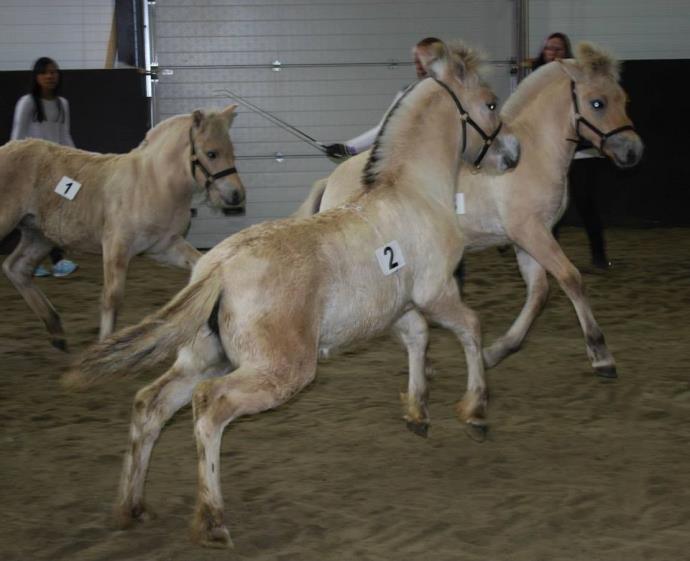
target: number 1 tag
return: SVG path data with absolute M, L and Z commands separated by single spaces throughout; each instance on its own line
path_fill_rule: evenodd
M 375 253 L 382 271 L 387 276 L 401 268 L 405 265 L 404 257 L 401 249 L 397 241 L 394 240 L 376 250 Z
M 76 195 L 81 187 L 81 183 L 77 182 L 77 181 L 64 175 L 55 188 L 55 192 L 65 198 L 69 200 L 73 200 Z

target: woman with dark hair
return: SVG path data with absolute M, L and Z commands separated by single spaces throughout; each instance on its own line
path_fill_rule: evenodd
M 39 138 L 60 144 L 75 147 L 70 131 L 70 114 L 68 101 L 63 97 L 59 96 L 61 84 L 61 75 L 57 62 L 47 57 L 41 57 L 35 62 L 32 73 L 30 92 L 19 99 L 15 108 L 11 140 L 17 140 L 27 138 Z M 52 275 L 58 277 L 67 276 L 77 269 L 77 265 L 71 261 L 64 259 L 62 251 L 58 248 L 54 248 L 50 255 L 53 264 Z M 45 267 L 39 265 L 34 272 L 34 276 L 47 276 L 51 274 Z
M 549 35 L 546 39 L 538 56 L 532 62 L 532 71 L 547 63 L 558 59 L 573 58 L 573 55 L 569 38 L 564 33 L 556 32 Z

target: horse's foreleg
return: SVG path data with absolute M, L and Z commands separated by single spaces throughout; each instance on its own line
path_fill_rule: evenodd
M 468 386 L 466 394 L 458 404 L 456 410 L 460 418 L 468 424 L 474 436 L 483 439 L 486 433 L 486 418 L 488 402 L 488 390 L 485 378 L 483 361 L 481 351 L 481 335 L 480 322 L 477 314 L 461 301 L 458 286 L 454 278 L 450 278 L 439 297 L 431 303 L 421 308 L 429 319 L 452 331 L 461 342 L 464 349 L 468 370 Z
M 189 270 L 194 266 L 202 254 L 181 236 L 176 236 L 168 247 L 164 250 L 158 252 L 154 252 L 147 254 L 152 258 L 159 262 L 169 265 Z
M 103 289 L 102 294 L 99 339 L 102 340 L 114 331 L 117 318 L 117 312 L 123 302 L 127 271 L 130 259 L 128 244 L 112 240 L 103 241 Z
M 527 298 L 520 313 L 507 332 L 492 344 L 483 350 L 484 361 L 487 368 L 492 368 L 509 355 L 519 350 L 529 330 L 542 310 L 548 298 L 549 286 L 545 269 L 522 249 L 516 248 L 519 269 L 526 284 L 527 292 Z
M 574 306 L 585 340 L 588 355 L 597 374 L 604 377 L 617 377 L 614 358 L 606 346 L 604 336 L 593 315 L 589 302 L 586 297 L 581 274 L 569 260 L 549 230 L 541 224 L 537 224 L 513 236 L 513 240 L 526 251 L 552 275 L 557 281 Z
M 401 393 L 401 399 L 405 412 L 404 417 L 410 430 L 416 434 L 427 437 L 429 422 L 429 413 L 427 404 L 428 396 L 428 390 L 426 374 L 426 352 L 428 344 L 428 325 L 423 316 L 417 310 L 411 310 L 402 316 L 393 326 L 394 331 L 400 338 L 407 349 L 409 369 L 407 393 Z
M 144 485 L 152 449 L 165 423 L 182 407 L 190 402 L 195 387 L 201 380 L 227 373 L 229 366 L 218 340 L 208 329 L 204 329 L 195 339 L 192 344 L 181 349 L 173 366 L 162 376 L 138 392 L 134 400 L 130 430 L 130 444 L 125 456 L 117 501 L 114 510 L 116 524 L 121 528 L 126 528 L 134 522 L 143 520 L 146 516 L 147 510 L 144 500 Z
M 233 546 L 224 519 L 224 511 L 220 480 L 220 446 L 223 429 L 231 421 L 243 415 L 255 414 L 279 406 L 305 386 L 313 379 L 316 367 L 316 355 L 311 359 L 300 358 L 298 367 L 295 362 L 298 352 L 290 356 L 272 356 L 270 364 L 264 365 L 259 369 L 243 366 L 224 377 L 204 381 L 198 385 L 193 397 L 193 404 L 198 457 L 198 492 L 196 508 L 192 526 L 192 536 L 195 541 L 203 545 L 215 547 Z
M 33 311 L 44 323 L 51 337 L 51 344 L 60 350 L 67 351 L 67 346 L 60 318 L 56 311 L 44 294 L 33 284 L 33 272 L 38 263 L 50 252 L 53 244 L 38 232 L 27 228 L 21 228 L 21 238 L 15 249 L 3 263 L 3 269 L 6 275 Z

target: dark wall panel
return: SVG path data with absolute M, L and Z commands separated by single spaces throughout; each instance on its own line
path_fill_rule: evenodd
M 103 153 L 126 153 L 140 143 L 149 127 L 149 102 L 144 93 L 144 76 L 136 70 L 125 69 L 121 70 L 63 70 L 63 94 L 70 102 L 72 136 L 78 148 Z M 19 98 L 27 92 L 32 73 L 23 71 L 0 72 L 0 143 L 6 143 L 10 137 L 15 104 Z M 0 240 L 0 253 L 7 253 L 16 244 L 17 236 L 16 232 L 4 240 Z
M 72 136 L 78 148 L 99 152 L 124 153 L 137 146 L 149 128 L 148 100 L 145 96 L 143 75 L 136 69 L 119 69 L 115 70 L 63 70 L 63 94 L 70 102 Z M 32 73 L 23 71 L 0 72 L 0 143 L 8 142 L 10 136 L 14 109 L 17 100 L 28 91 Z

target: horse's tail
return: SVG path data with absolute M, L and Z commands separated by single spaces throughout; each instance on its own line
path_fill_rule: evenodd
M 222 290 L 221 273 L 215 267 L 205 276 L 187 286 L 161 309 L 142 320 L 139 324 L 122 329 L 87 349 L 74 367 L 63 376 L 62 381 L 65 386 L 75 389 L 86 387 L 108 376 L 135 372 L 149 368 L 164 360 L 179 347 L 193 340 L 205 323 L 216 321 L 212 317 L 216 312 Z
M 314 182 L 308 196 L 293 215 L 293 217 L 304 218 L 311 216 L 319 212 L 320 206 L 326 187 L 329 178 L 323 178 Z

